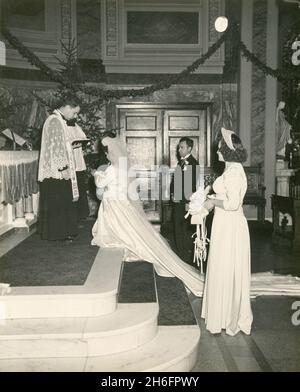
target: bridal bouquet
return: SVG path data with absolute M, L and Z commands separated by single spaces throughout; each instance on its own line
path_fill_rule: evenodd
M 185 217 L 186 218 L 190 215 L 192 215 L 191 219 L 191 223 L 196 225 L 196 231 L 193 235 L 194 241 L 194 257 L 193 261 L 200 269 L 202 275 L 203 273 L 203 263 L 206 259 L 207 255 L 207 245 L 209 241 L 207 237 L 206 227 L 205 223 L 206 217 L 210 212 L 203 206 L 208 194 L 210 190 L 210 185 L 204 189 L 200 188 L 190 197 L 189 210 Z

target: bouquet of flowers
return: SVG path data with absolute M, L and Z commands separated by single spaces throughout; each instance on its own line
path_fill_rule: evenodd
M 209 239 L 207 237 L 206 224 L 205 226 L 206 217 L 210 212 L 203 206 L 209 192 L 211 188 L 209 186 L 204 189 L 200 188 L 190 197 L 189 210 L 185 217 L 186 218 L 190 215 L 192 216 L 191 221 L 192 224 L 196 224 L 196 231 L 193 235 L 194 241 L 194 257 L 193 261 L 200 269 L 201 274 L 203 274 L 203 263 L 206 259 L 207 255 L 207 244 L 209 243 Z

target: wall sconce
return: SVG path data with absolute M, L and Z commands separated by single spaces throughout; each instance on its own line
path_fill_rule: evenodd
M 228 26 L 228 19 L 226 17 L 222 16 L 221 16 L 217 18 L 215 22 L 215 27 L 216 31 L 221 32 L 227 31 L 226 30 Z

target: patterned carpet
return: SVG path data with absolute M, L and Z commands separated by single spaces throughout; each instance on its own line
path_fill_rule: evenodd
M 63 285 L 81 285 L 85 282 L 99 248 L 90 245 L 91 237 L 91 230 L 93 221 L 84 221 L 80 223 L 78 236 L 73 243 L 66 243 L 59 241 L 51 241 L 41 240 L 37 233 L 33 234 L 13 249 L 0 258 L 1 282 L 11 283 L 11 286 L 40 286 Z

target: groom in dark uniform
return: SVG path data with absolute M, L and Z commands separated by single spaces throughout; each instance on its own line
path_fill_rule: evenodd
M 173 213 L 174 237 L 177 250 L 177 253 L 181 259 L 190 264 L 192 264 L 193 258 L 193 242 L 192 235 L 195 229 L 190 223 L 190 218 L 186 219 L 184 217 L 187 212 L 190 195 L 197 190 L 197 167 L 199 163 L 191 154 L 193 147 L 193 140 L 187 137 L 181 138 L 177 147 L 177 151 L 178 163 L 174 173 L 170 188 L 171 199 L 173 202 Z

